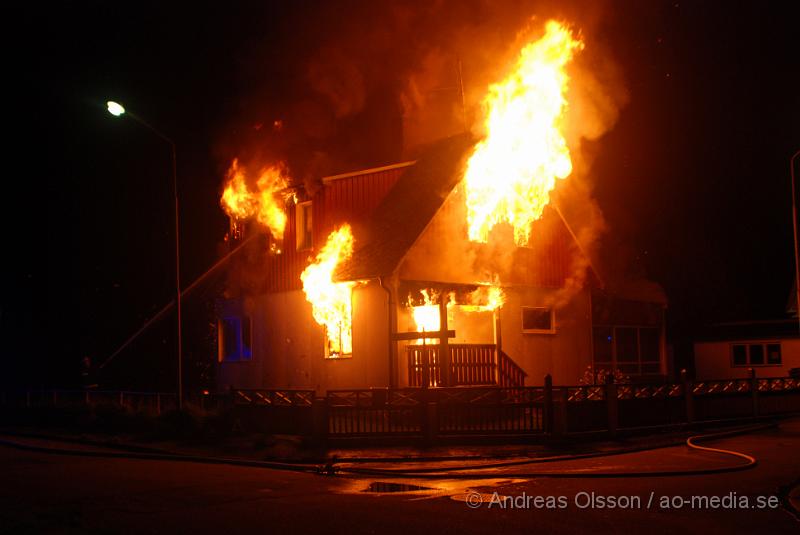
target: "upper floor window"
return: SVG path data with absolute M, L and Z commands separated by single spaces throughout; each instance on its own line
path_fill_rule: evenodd
M 781 365 L 782 361 L 781 350 L 781 344 L 778 342 L 756 342 L 752 343 L 740 343 L 731 345 L 731 362 L 733 367 L 748 366 L 764 366 Z
M 295 210 L 296 226 L 296 248 L 298 251 L 307 250 L 313 248 L 313 242 L 312 202 L 310 201 L 297 203 Z
M 252 346 L 251 321 L 249 317 L 241 317 L 234 316 L 221 318 L 218 324 L 218 358 L 220 362 L 246 361 L 252 359 Z
M 532 307 L 522 306 L 522 327 L 523 333 L 555 333 L 555 323 L 554 310 L 549 307 Z

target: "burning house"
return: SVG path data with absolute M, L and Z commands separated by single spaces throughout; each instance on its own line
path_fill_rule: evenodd
M 231 218 L 230 246 L 243 248 L 230 272 L 227 292 L 219 307 L 219 388 L 305 388 L 319 391 L 353 388 L 483 385 L 516 386 L 540 384 L 547 373 L 559 384 L 576 383 L 585 372 L 616 371 L 635 378 L 664 376 L 667 372 L 663 334 L 665 298 L 652 282 L 606 287 L 559 208 L 550 202 L 550 192 L 573 171 L 570 153 L 561 130 L 568 78 L 564 67 L 583 44 L 561 25 L 550 23 L 543 38 L 523 48 L 513 74 L 488 90 L 485 132 L 478 141 L 466 134 L 445 139 L 428 147 L 417 160 L 322 178 L 320 188 L 292 187 L 281 164 L 270 166 L 248 182 L 237 162 L 232 165 L 222 203 Z

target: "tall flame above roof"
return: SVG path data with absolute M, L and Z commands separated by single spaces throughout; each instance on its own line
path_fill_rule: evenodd
M 569 79 L 565 69 L 575 52 L 583 48 L 583 42 L 574 38 L 570 30 L 558 22 L 548 21 L 543 38 L 524 46 L 511 73 L 504 81 L 491 85 L 483 103 L 487 110 L 485 125 L 486 138 L 477 144 L 468 162 L 465 174 L 469 239 L 486 243 L 491 229 L 500 222 L 507 222 L 513 227 L 515 242 L 519 245 L 528 244 L 532 223 L 541 216 L 557 180 L 567 177 L 572 171 L 571 157 L 562 130 L 563 117 L 567 102 L 565 97 Z

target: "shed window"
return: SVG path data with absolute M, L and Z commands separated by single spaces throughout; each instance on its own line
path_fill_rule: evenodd
M 782 361 L 781 354 L 781 345 L 776 343 L 777 344 L 767 344 L 767 364 L 774 365 L 780 365 Z
M 749 346 L 750 358 L 750 365 L 759 365 L 764 364 L 764 346 L 760 344 L 752 344 Z
M 781 345 L 779 342 L 766 343 L 762 342 L 750 342 L 746 343 L 731 344 L 731 362 L 733 367 L 742 366 L 774 366 L 782 364 Z
M 554 313 L 552 308 L 546 307 L 522 307 L 522 327 L 524 333 L 555 333 Z
M 733 366 L 743 366 L 747 365 L 747 349 L 745 345 L 734 345 L 732 349 L 733 361 Z

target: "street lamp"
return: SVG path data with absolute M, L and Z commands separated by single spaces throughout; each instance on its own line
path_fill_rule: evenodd
M 800 321 L 800 254 L 798 248 L 798 220 L 796 196 L 795 171 L 795 160 L 800 154 L 800 149 L 790 158 L 790 167 L 792 198 L 792 208 L 793 228 L 794 242 L 795 264 L 795 279 L 796 291 L 795 295 L 796 301 L 796 311 L 799 323 Z
M 182 373 L 182 326 L 181 303 L 180 260 L 179 215 L 176 163 L 176 152 L 175 143 L 168 137 L 140 117 L 128 111 L 120 104 L 114 101 L 108 101 L 106 105 L 109 113 L 116 117 L 127 115 L 145 127 L 169 144 L 171 151 L 172 170 L 174 201 L 175 237 L 175 263 L 176 267 L 175 278 L 175 284 L 177 315 L 177 386 L 178 408 L 182 409 L 183 394 Z
M 107 109 L 109 113 L 116 117 L 118 117 L 126 112 L 125 111 L 124 107 L 118 103 L 113 101 L 107 101 Z

